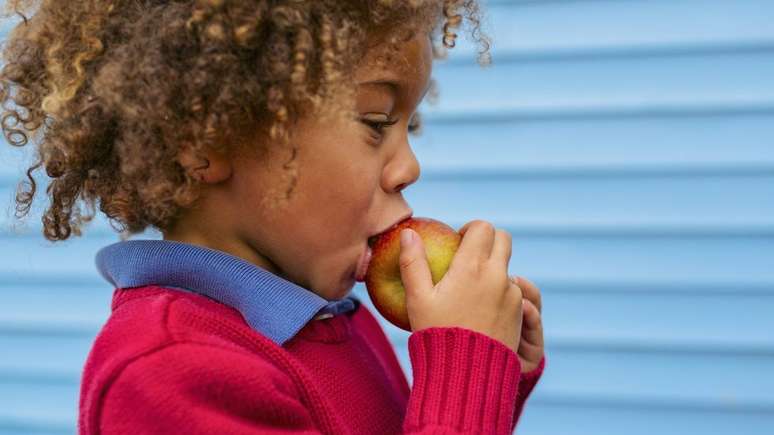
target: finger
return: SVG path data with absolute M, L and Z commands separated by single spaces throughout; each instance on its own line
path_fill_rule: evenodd
M 477 221 L 476 220 L 472 220 L 463 225 L 458 231 L 459 234 L 463 236 L 473 223 Z
M 497 261 L 502 261 L 507 272 L 512 252 L 512 238 L 510 233 L 502 229 L 496 229 L 492 252 L 490 258 L 491 258 Z
M 523 299 L 523 312 L 522 335 L 523 340 L 534 346 L 544 346 L 542 321 L 541 316 L 534 304 L 527 299 Z
M 545 352 L 542 346 L 535 346 L 523 340 L 519 343 L 518 354 L 521 360 L 522 368 L 526 366 L 528 362 L 540 361 Z
M 457 252 L 460 256 L 455 255 L 455 259 L 459 257 L 459 261 L 468 261 L 475 260 L 482 261 L 488 259 L 491 253 L 494 240 L 494 228 L 491 223 L 481 220 L 475 220 L 466 224 L 460 231 L 462 235 L 462 239 L 458 248 Z
M 401 279 L 405 287 L 407 300 L 412 299 L 414 295 L 425 294 L 431 291 L 434 286 L 424 246 L 422 240 L 416 232 L 410 229 L 402 229 L 401 234 L 400 243 L 399 264 Z M 404 237 L 409 235 L 412 237 Z
M 533 283 L 529 280 L 522 276 L 516 276 L 516 281 L 518 285 L 522 288 L 524 297 L 529 300 L 534 304 L 537 309 L 539 313 L 542 313 L 542 296 L 538 287 Z
M 520 306 L 523 304 L 523 293 L 521 289 L 517 284 L 514 278 L 510 277 L 508 293 L 513 299 L 516 304 Z

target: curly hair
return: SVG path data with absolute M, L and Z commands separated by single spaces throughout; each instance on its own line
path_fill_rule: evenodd
M 2 129 L 9 144 L 20 148 L 33 141 L 36 157 L 16 191 L 16 219 L 28 215 L 36 190 L 35 171 L 42 167 L 50 179 L 46 191 L 49 201 L 42 217 L 44 237 L 51 241 L 65 240 L 72 234 L 81 236 L 81 226 L 95 217 L 97 204 L 123 239 L 150 226 L 162 230 L 169 228 L 182 209 L 191 205 L 200 195 L 200 183 L 177 161 L 180 149 L 230 151 L 250 140 L 250 150 L 259 152 L 270 147 L 289 146 L 288 131 L 294 120 L 310 111 L 337 117 L 353 109 L 353 71 L 368 49 L 366 42 L 376 39 L 387 47 L 383 62 L 394 61 L 391 57 L 414 32 L 427 31 L 432 37 L 434 58 L 443 58 L 454 44 L 463 16 L 472 24 L 471 36 L 479 43 L 478 63 L 489 64 L 489 39 L 480 32 L 480 7 L 475 0 L 74 0 L 6 0 L 3 17 L 18 17 L 2 51 L 3 68 L 0 74 L 0 100 L 3 104 Z M 282 199 L 290 198 L 296 174 L 292 161 L 286 164 L 290 185 Z M 270 138 L 257 144 L 254 137 Z

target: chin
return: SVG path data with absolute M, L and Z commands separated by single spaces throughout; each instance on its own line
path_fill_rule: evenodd
M 346 281 L 339 291 L 334 299 L 341 299 L 345 297 L 351 292 L 353 288 L 356 283 L 356 281 L 350 276 Z
M 323 297 L 327 300 L 331 301 L 334 300 L 342 299 L 350 293 L 354 286 L 356 282 L 351 275 L 346 275 L 348 276 L 343 277 L 338 284 L 330 287 L 325 292 Z

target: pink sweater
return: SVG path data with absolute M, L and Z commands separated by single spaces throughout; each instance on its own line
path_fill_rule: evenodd
M 250 328 L 236 309 L 195 293 L 151 285 L 129 289 L 115 290 L 111 315 L 94 342 L 83 372 L 80 401 L 79 432 L 83 434 L 143 433 L 224 434 L 290 433 L 371 434 L 394 433 L 448 434 L 471 433 L 504 434 L 513 432 L 525 402 L 544 369 L 545 359 L 531 373 L 521 373 L 518 355 L 498 341 L 471 330 L 453 327 L 425 329 L 411 333 L 408 344 L 414 379 L 411 390 L 384 331 L 364 304 L 345 314 L 309 322 L 291 340 L 281 346 Z

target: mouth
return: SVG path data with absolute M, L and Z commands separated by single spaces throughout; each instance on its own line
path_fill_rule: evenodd
M 372 249 L 374 245 L 380 236 L 399 225 L 403 221 L 412 217 L 414 212 L 411 209 L 409 212 L 401 217 L 395 222 L 386 228 L 371 236 L 367 240 L 368 247 Z
M 354 277 L 357 282 L 364 282 L 365 278 L 372 255 L 372 251 L 371 247 L 367 245 L 359 258 L 356 268 L 355 267 Z
M 411 218 L 413 214 L 413 210 L 409 210 L 409 212 L 401 217 L 395 222 L 381 231 L 368 237 L 366 243 L 364 250 L 359 258 L 353 274 L 356 281 L 363 282 L 367 273 L 368 267 L 373 254 L 373 248 L 380 236 L 394 228 L 405 220 Z

